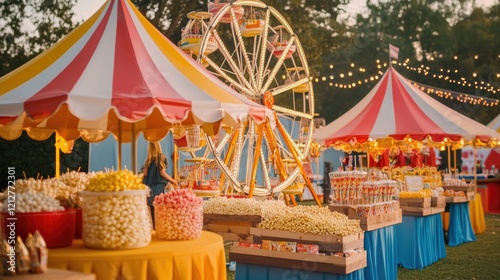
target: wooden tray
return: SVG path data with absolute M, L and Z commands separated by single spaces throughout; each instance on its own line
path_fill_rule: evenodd
M 367 266 L 367 261 L 366 250 L 350 257 L 341 257 L 317 255 L 290 252 L 274 251 L 261 249 L 232 246 L 229 251 L 229 260 L 243 263 L 287 268 L 322 272 L 336 274 L 347 274 Z

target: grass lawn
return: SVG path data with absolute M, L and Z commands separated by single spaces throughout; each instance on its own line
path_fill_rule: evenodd
M 410 270 L 400 267 L 398 269 L 398 279 L 403 280 L 410 279 L 449 280 L 462 279 L 495 280 L 500 279 L 500 215 L 485 214 L 487 228 L 485 232 L 476 236 L 478 241 L 466 243 L 453 247 L 446 246 L 446 257 L 421 270 Z M 227 279 L 232 280 L 235 278 L 234 272 L 228 270 Z M 228 257 L 228 251 L 229 246 L 226 246 L 226 257 Z M 383 279 L 373 279 L 377 280 Z

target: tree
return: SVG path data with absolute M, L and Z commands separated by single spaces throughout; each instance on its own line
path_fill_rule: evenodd
M 77 0 L 67 0 L 63 1 L 55 0 L 33 0 L 29 1 L 9 0 L 4 0 L 0 2 L 0 52 L 3 54 L 0 57 L 0 77 L 17 68 L 44 50 L 51 46 L 78 25 L 72 19 L 74 16 L 72 9 Z
M 207 1 L 201 0 L 171 1 L 172 0 L 133 0 L 133 2 L 141 13 L 147 17 L 151 23 L 167 37 L 174 42 L 178 42 L 180 39 L 181 29 L 188 21 L 186 16 L 189 12 L 197 10 L 206 10 L 208 5 Z
M 448 67 L 460 68 L 460 73 L 464 73 L 467 64 L 472 64 L 468 68 L 478 73 L 482 69 L 485 74 L 498 73 L 491 67 L 491 63 L 487 66 L 473 59 L 472 63 L 465 60 L 460 61 L 464 65 L 460 67 L 453 57 L 466 51 L 483 54 L 485 61 L 498 62 L 498 58 L 491 57 L 494 50 L 494 43 L 498 47 L 498 37 L 494 37 L 496 25 L 488 23 L 495 17 L 480 14 L 481 9 L 473 9 L 474 1 L 468 0 L 449 0 L 445 1 L 427 0 L 390 0 L 382 2 L 367 1 L 368 14 L 356 16 L 356 25 L 350 27 L 348 31 L 352 34 L 346 45 L 339 45 L 337 50 L 326 57 L 335 68 L 336 73 L 349 71 L 350 64 L 359 65 L 363 63 L 374 65 L 376 61 L 387 62 L 389 57 L 388 52 L 388 44 L 400 47 L 399 55 L 400 61 L 407 59 L 414 63 L 425 65 L 437 70 Z M 439 80 L 411 71 L 407 71 L 404 66 L 397 69 L 406 77 L 421 83 L 456 91 L 480 94 L 473 90 L 455 85 L 444 79 Z M 498 114 L 498 108 L 488 109 L 483 106 L 476 106 L 471 111 L 471 106 L 454 102 L 444 102 L 449 106 L 461 113 L 484 123 L 487 115 Z M 323 102 L 337 107 L 329 109 L 345 112 L 360 100 L 353 101 L 346 97 L 346 103 L 330 102 Z M 337 90 L 358 98 L 358 93 L 364 90 L 364 95 L 370 90 L 362 86 L 354 89 L 344 90 Z M 380 74 L 377 69 L 371 69 L 365 76 Z M 474 48 L 463 48 L 465 44 L 477 46 Z M 468 27 L 464 29 L 464 22 L 469 22 Z M 449 76 L 455 80 L 461 77 L 455 77 Z M 481 111 L 480 115 L 475 111 Z

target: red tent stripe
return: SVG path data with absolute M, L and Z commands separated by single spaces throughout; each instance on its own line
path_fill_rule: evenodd
M 384 79 L 381 85 L 376 93 L 373 97 L 372 100 L 359 115 L 359 117 L 354 119 L 336 132 L 337 135 L 342 135 L 361 136 L 368 137 L 370 134 L 379 114 L 379 110 L 384 99 L 384 96 L 387 89 L 387 79 Z
M 182 98 L 164 78 L 158 70 L 147 51 L 140 37 L 129 13 L 123 6 L 123 2 L 119 2 L 118 22 L 124 21 L 124 24 L 118 23 L 115 51 L 115 70 L 113 80 L 113 92 L 112 105 L 116 107 L 120 115 L 128 119 L 135 119 L 142 118 L 148 112 L 150 108 L 156 105 L 161 105 L 166 117 L 172 119 L 182 119 L 191 106 L 189 101 L 183 102 L 179 102 Z M 166 96 L 167 91 L 170 99 L 174 98 L 176 102 L 174 107 L 165 97 L 165 103 L 161 104 L 156 104 L 152 101 L 154 97 L 161 102 L 161 96 Z M 135 59 L 126 58 L 130 56 L 135 56 Z M 135 62 L 141 61 L 140 66 Z
M 426 132 L 430 134 L 444 134 L 445 132 L 430 118 L 426 115 L 412 97 L 408 93 L 408 92 L 396 75 L 395 70 L 391 68 L 390 72 L 393 77 L 392 82 L 393 92 L 399 92 L 400 94 L 393 94 L 395 116 L 396 130 L 399 134 L 411 134 L 411 132 Z M 407 135 L 400 135 L 403 136 Z

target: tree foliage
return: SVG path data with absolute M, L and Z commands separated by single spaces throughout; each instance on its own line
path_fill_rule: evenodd
M 380 74 L 375 67 L 376 61 L 389 62 L 388 47 L 389 43 L 399 47 L 399 62 L 406 59 L 416 67 L 423 65 L 432 69 L 457 69 L 459 72 L 449 74 L 449 79 L 438 79 L 411 71 L 407 71 L 405 67 L 394 66 L 406 77 L 421 83 L 455 91 L 484 96 L 494 97 L 484 91 L 452 84 L 448 80 L 458 80 L 462 77 L 472 77 L 473 72 L 479 74 L 475 81 L 499 85 L 496 75 L 499 63 L 498 52 L 498 13 L 495 19 L 495 11 L 498 11 L 498 4 L 492 7 L 489 13 L 480 8 L 473 8 L 473 0 L 399 0 L 377 1 L 367 0 L 368 14 L 356 16 L 356 25 L 349 28 L 350 39 L 339 45 L 336 51 L 327 56 L 329 63 L 334 64 L 336 73 L 349 71 L 351 63 L 357 65 L 365 64 L 366 72 L 372 75 Z M 490 108 L 459 103 L 455 101 L 439 100 L 457 111 L 485 124 L 499 113 L 498 107 Z M 337 107 L 333 111 L 344 112 L 358 102 L 359 92 L 367 93 L 370 89 L 365 86 L 360 86 L 355 89 L 336 89 L 337 94 L 332 94 L 332 99 L 344 94 L 352 96 L 355 102 L 347 103 L 327 102 Z M 480 59 L 474 59 L 475 54 L 479 54 Z M 351 78 L 359 80 L 359 76 Z M 327 112 L 332 116 L 331 111 Z M 342 115 L 338 113 L 334 116 Z
M 188 0 L 182 1 L 160 0 L 133 0 L 133 2 L 141 13 L 147 17 L 151 23 L 167 37 L 176 42 L 180 40 L 181 28 L 186 24 L 188 20 L 186 16 L 189 12 L 199 10 L 206 10 L 208 5 L 207 0 Z
M 63 1 L 53 0 L 32 0 L 28 1 L 10 0 L 0 1 L 0 54 L 0 77 L 7 73 L 22 65 L 42 51 L 50 47 L 78 25 L 73 21 L 74 13 L 72 9 L 77 0 L 67 0 Z

